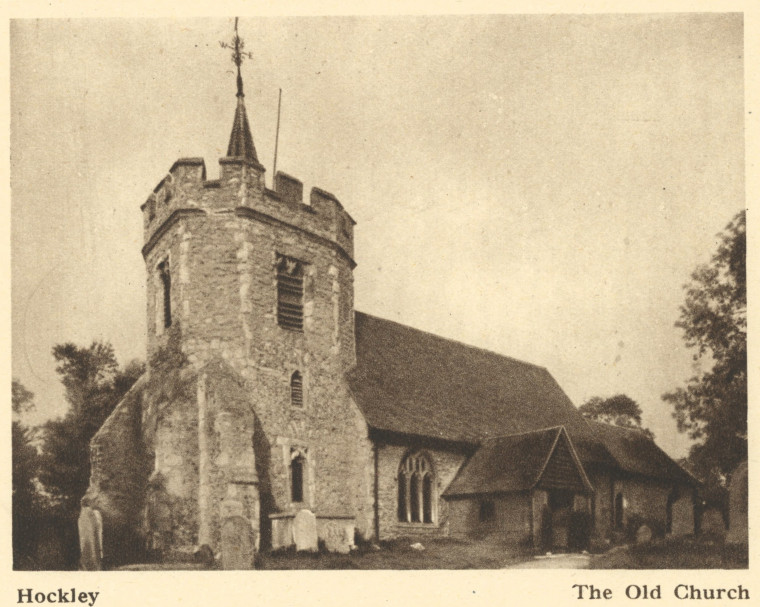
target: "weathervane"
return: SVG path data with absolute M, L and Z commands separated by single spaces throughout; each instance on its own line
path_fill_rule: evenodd
M 252 59 L 253 55 L 252 52 L 247 52 L 243 50 L 245 45 L 244 40 L 239 37 L 238 30 L 238 19 L 236 16 L 234 25 L 235 32 L 231 44 L 220 40 L 220 46 L 225 49 L 231 49 L 232 51 L 231 57 L 233 62 L 237 67 L 237 97 L 244 97 L 243 88 L 243 83 L 240 69 L 244 58 Z

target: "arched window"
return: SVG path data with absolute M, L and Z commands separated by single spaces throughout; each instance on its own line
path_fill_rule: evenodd
M 303 383 L 302 376 L 299 371 L 295 371 L 291 376 L 290 382 L 291 400 L 291 405 L 297 407 L 303 407 Z
M 615 498 L 614 505 L 614 525 L 616 529 L 622 529 L 624 522 L 624 499 L 622 493 L 618 493 Z
M 290 468 L 291 484 L 291 501 L 295 503 L 305 501 L 304 497 L 305 495 L 304 487 L 306 462 L 304 457 L 301 453 L 296 451 L 292 455 Z
M 157 267 L 158 276 L 161 286 L 161 290 L 160 311 L 162 328 L 168 328 L 172 325 L 171 308 L 171 275 L 168 260 L 164 260 Z
M 403 459 L 399 468 L 398 479 L 398 521 L 409 523 L 422 523 L 433 524 L 436 519 L 436 503 L 437 497 L 435 489 L 436 485 L 434 469 L 428 457 L 422 453 L 409 454 Z

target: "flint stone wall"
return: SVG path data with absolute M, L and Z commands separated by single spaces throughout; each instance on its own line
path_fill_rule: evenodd
M 511 494 L 478 498 L 457 498 L 448 500 L 449 522 L 452 537 L 481 539 L 490 538 L 512 543 L 517 543 L 531 540 L 531 516 L 532 502 L 531 495 L 527 492 L 516 492 Z M 494 515 L 492 519 L 485 521 L 480 521 L 480 509 L 482 500 L 492 501 L 494 505 Z
M 187 540 L 217 545 L 222 502 L 250 517 L 258 507 L 261 542 L 265 547 L 273 539 L 269 515 L 307 509 L 356 515 L 366 532 L 371 525 L 371 486 L 366 477 L 371 452 L 362 418 L 352 401 L 343 375 L 355 362 L 353 312 L 353 222 L 333 196 L 315 188 L 308 206 L 264 189 L 262 168 L 223 158 L 220 180 L 205 180 L 205 169 L 197 160 L 178 161 L 156 190 L 152 212 L 145 206 L 146 262 L 148 281 L 149 356 L 164 348 L 175 333 L 182 352 L 198 375 L 213 361 L 223 361 L 237 379 L 225 381 L 235 395 L 233 410 L 213 412 L 213 406 L 225 407 L 226 398 L 200 393 L 195 403 L 170 417 L 171 424 L 157 427 L 156 442 L 164 460 L 184 467 L 184 472 L 173 477 L 202 478 L 194 488 L 200 502 L 187 524 L 201 530 L 187 533 Z M 304 261 L 304 332 L 290 331 L 278 325 L 276 269 L 278 254 Z M 304 501 L 292 502 L 290 463 L 294 450 L 306 455 Z M 161 327 L 163 287 L 155 268 L 164 260 L 170 261 L 172 328 Z M 239 481 L 229 482 L 237 474 L 214 453 L 215 444 L 233 445 L 238 458 L 252 463 Z M 297 370 L 303 377 L 303 407 L 291 404 L 290 377 Z M 173 428 L 183 428 L 181 441 L 170 445 Z M 184 494 L 185 483 L 167 478 L 165 482 Z M 206 428 L 194 437 L 185 435 L 184 426 Z M 232 427 L 243 428 L 237 439 L 232 439 Z

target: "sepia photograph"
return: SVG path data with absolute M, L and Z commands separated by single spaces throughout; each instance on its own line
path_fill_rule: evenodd
M 745 14 L 738 12 L 607 14 L 444 14 L 137 18 L 14 18 L 9 21 L 10 95 L 12 455 L 12 566 L 15 571 L 419 570 L 582 569 L 603 570 L 748 569 L 748 411 L 745 132 Z M 747 584 L 704 588 L 694 576 L 666 592 L 677 599 L 749 599 Z M 17 603 L 41 602 L 24 585 Z M 568 598 L 598 598 L 584 585 Z

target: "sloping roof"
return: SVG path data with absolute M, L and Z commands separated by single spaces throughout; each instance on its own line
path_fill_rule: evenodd
M 642 433 L 597 422 L 587 422 L 545 368 L 438 336 L 356 311 L 355 324 L 357 365 L 346 375 L 353 395 L 369 426 L 377 430 L 479 445 L 490 438 L 515 435 L 564 426 L 584 466 L 602 465 L 653 478 L 690 483 L 698 482 Z
M 241 157 L 258 164 L 258 160 L 242 95 L 239 95 L 227 152 L 227 157 Z
M 545 368 L 443 338 L 387 320 L 355 312 L 357 366 L 348 373 L 348 381 L 356 401 L 370 427 L 377 429 L 448 440 L 476 443 L 488 437 L 509 435 L 564 425 L 581 451 L 580 443 L 594 443 L 589 426 L 554 379 Z
M 689 484 L 699 484 L 698 480 L 680 466 L 642 432 L 633 428 L 625 428 L 591 420 L 590 425 L 615 460 L 619 468 L 630 473 L 663 480 L 675 480 Z
M 484 440 L 483 444 L 462 468 L 446 490 L 444 496 L 483 494 L 529 490 L 538 485 L 551 459 L 555 455 L 558 442 L 564 440 L 572 452 L 572 443 L 563 428 L 559 427 Z M 577 471 L 568 481 L 568 486 L 575 485 L 581 489 L 591 490 L 592 488 L 579 461 L 573 457 L 572 461 Z
M 486 440 L 483 444 L 462 468 L 444 492 L 444 496 L 526 490 L 533 487 L 537 481 L 551 450 L 557 439 L 560 428 L 542 430 Z

